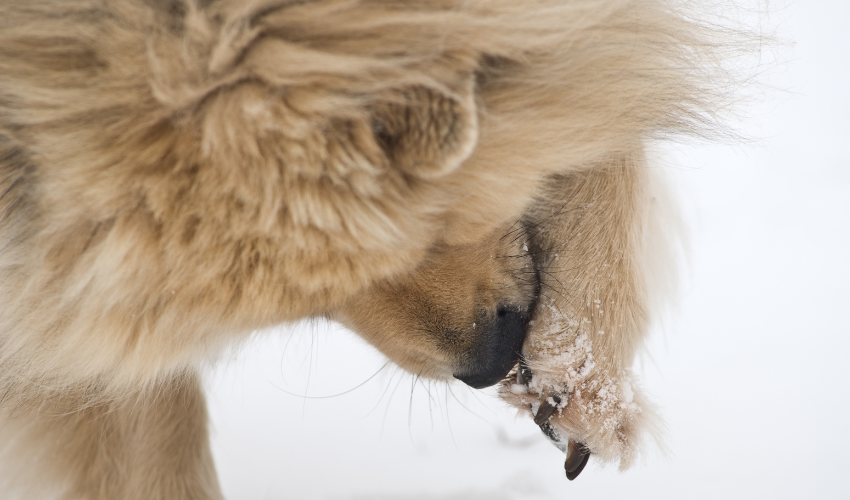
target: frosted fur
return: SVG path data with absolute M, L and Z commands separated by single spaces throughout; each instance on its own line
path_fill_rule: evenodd
M 547 223 L 539 228 L 536 240 L 546 258 L 542 266 L 543 291 L 523 351 L 525 362 L 533 374 L 525 394 L 510 389 L 505 381 L 502 387 L 503 397 L 522 410 L 536 414 L 541 401 L 558 397 L 557 412 L 550 421 L 554 429 L 566 438 L 585 444 L 597 460 L 618 462 L 622 470 L 632 464 L 643 443 L 657 425 L 657 418 L 630 369 L 646 335 L 649 317 L 644 251 L 648 241 L 651 199 L 643 156 L 631 156 L 616 164 L 563 178 L 549 187 L 558 193 L 561 204 L 544 203 L 539 217 Z M 599 244 L 600 232 L 605 235 L 605 246 Z
M 554 422 L 563 433 L 584 439 L 599 458 L 630 464 L 651 412 L 629 370 L 646 331 L 648 302 L 642 241 L 647 203 L 643 152 L 647 142 L 675 134 L 711 135 L 714 114 L 726 106 L 729 80 L 719 64 L 723 39 L 686 16 L 685 4 L 664 0 L 351 0 L 305 1 L 167 0 L 6 0 L 0 4 L 0 403 L 4 460 L 33 466 L 4 476 L 9 498 L 116 499 L 207 499 L 220 498 L 206 438 L 206 415 L 196 373 L 224 348 L 263 327 L 323 314 L 345 321 L 402 367 L 427 377 L 447 378 L 465 343 L 448 353 L 435 347 L 399 310 L 420 312 L 410 298 L 381 291 L 413 279 L 418 294 L 437 297 L 465 322 L 464 310 L 494 310 L 502 300 L 526 301 L 532 289 L 517 278 L 534 255 L 544 266 L 542 294 L 524 352 L 535 375 L 532 390 L 569 395 Z M 505 239 L 518 220 L 543 229 L 520 241 Z M 533 397 L 506 391 L 505 399 L 525 410 Z M 471 303 L 464 283 L 490 302 Z M 458 288 L 443 287 L 443 276 L 460 276 Z M 497 259 L 517 253 L 524 260 Z

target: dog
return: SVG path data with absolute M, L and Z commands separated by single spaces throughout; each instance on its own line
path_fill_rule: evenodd
M 4 498 L 212 500 L 221 498 L 207 437 L 207 414 L 198 374 L 219 352 L 264 327 L 316 316 L 329 317 L 350 327 L 402 368 L 423 377 L 459 380 L 477 389 L 501 383 L 505 399 L 530 412 L 556 444 L 628 466 L 654 416 L 629 369 L 645 335 L 654 294 L 646 272 L 653 196 L 646 161 L 646 145 L 674 134 L 705 134 L 720 100 L 711 31 L 665 0 L 6 0 L 0 4 L 0 401 Z

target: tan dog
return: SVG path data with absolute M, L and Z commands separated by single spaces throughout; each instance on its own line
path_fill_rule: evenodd
M 524 409 L 559 393 L 560 431 L 604 459 L 629 463 L 649 414 L 628 372 L 646 329 L 648 300 L 643 268 L 648 196 L 643 165 L 646 141 L 673 133 L 702 131 L 716 102 L 705 32 L 663 0 L 257 0 L 4 0 L 0 6 L 0 365 L 4 498 L 121 499 L 220 499 L 206 433 L 206 412 L 196 373 L 223 348 L 262 327 L 324 314 L 349 325 L 402 367 L 425 377 L 460 379 L 477 388 L 498 383 L 516 365 L 528 334 L 518 389 L 505 396 Z M 629 411 L 599 411 L 600 389 L 619 391 L 609 400 Z

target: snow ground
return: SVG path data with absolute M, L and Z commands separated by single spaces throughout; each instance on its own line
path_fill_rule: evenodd
M 625 474 L 591 464 L 574 483 L 564 479 L 561 455 L 526 418 L 519 419 L 489 392 L 417 380 L 385 364 L 385 360 L 357 337 L 332 325 L 315 323 L 263 334 L 209 377 L 214 451 L 224 492 L 230 500 L 328 499 L 339 500 L 491 500 L 584 498 L 721 499 L 850 499 L 850 484 L 842 475 L 850 464 L 845 424 L 850 406 L 850 329 L 847 318 L 850 307 L 850 55 L 850 4 L 844 0 L 793 3 L 776 12 L 783 35 L 796 41 L 775 84 L 792 92 L 773 94 L 754 111 L 755 134 L 764 138 L 757 145 L 734 148 L 691 146 L 667 150 L 661 164 L 677 185 L 691 232 L 691 261 L 678 314 L 654 338 L 642 370 L 644 386 L 659 404 L 667 424 L 666 456 L 656 451 Z M 338 397 L 313 399 L 342 392 L 364 383 L 359 388 Z

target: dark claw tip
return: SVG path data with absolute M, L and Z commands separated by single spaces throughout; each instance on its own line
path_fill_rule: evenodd
M 530 369 L 521 361 L 520 362 L 517 371 L 517 383 L 521 385 L 528 385 L 532 379 L 532 373 Z
M 564 466 L 568 480 L 572 481 L 580 474 L 588 462 L 590 455 L 590 450 L 583 445 L 570 440 L 568 448 L 568 454 Z
M 549 420 L 550 417 L 554 414 L 558 407 L 550 404 L 548 398 L 541 402 L 537 412 L 534 417 L 535 424 L 540 425 Z M 552 396 L 552 400 L 554 401 L 556 405 L 560 403 L 560 398 L 557 396 Z

